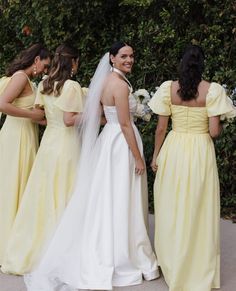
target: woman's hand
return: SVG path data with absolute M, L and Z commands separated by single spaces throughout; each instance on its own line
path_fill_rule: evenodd
M 37 124 L 44 126 L 48 125 L 47 124 L 47 120 L 45 119 L 42 120 L 37 122 Z
M 36 122 L 41 121 L 44 119 L 45 119 L 45 114 L 44 110 L 37 108 L 33 108 L 31 111 L 31 119 Z
M 157 172 L 158 166 L 156 162 L 156 158 L 153 158 L 151 164 L 150 165 L 152 169 L 152 170 L 154 173 Z
M 138 158 L 140 159 L 135 160 L 135 173 L 139 175 L 143 175 L 145 171 L 145 164 L 143 159 L 142 158 Z

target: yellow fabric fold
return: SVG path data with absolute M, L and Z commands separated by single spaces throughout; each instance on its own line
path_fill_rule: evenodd
M 148 104 L 148 105 L 154 113 L 159 115 L 170 116 L 171 114 L 171 108 L 170 110 L 171 103 L 170 92 L 171 86 L 171 82 L 173 81 L 165 81 L 165 82 L 161 84 L 161 85 L 153 96 Z
M 230 119 L 236 116 L 236 108 L 233 104 L 232 100 L 227 96 L 225 90 L 220 84 L 212 82 L 211 84 L 207 94 L 206 103 L 208 117 L 216 116 L 221 115 L 221 120 L 228 119 Z
M 0 80 L 0 95 L 2 94 L 11 78 L 9 77 L 4 76 L 4 78 L 3 76 Z M 0 117 L 1 119 L 2 112 L 0 112 Z
M 78 82 L 70 80 L 67 80 L 65 83 L 60 96 L 58 98 L 55 103 L 55 105 L 63 111 L 68 112 L 81 112 L 83 111 L 84 97 L 84 92 Z
M 43 88 L 43 81 L 41 81 L 38 85 L 37 91 L 36 92 L 35 105 L 40 105 L 44 106 L 43 94 L 41 92 Z
M 70 80 L 67 80 L 65 83 L 60 96 L 58 96 L 55 102 L 56 106 L 63 111 L 68 112 L 82 112 L 85 97 L 89 89 L 85 87 L 81 88 L 80 84 L 78 82 Z M 40 93 L 43 89 L 43 81 L 41 81 L 38 86 L 38 88 L 35 101 L 35 105 L 40 105 L 44 106 L 45 100 L 44 102 L 44 98 L 45 94 Z

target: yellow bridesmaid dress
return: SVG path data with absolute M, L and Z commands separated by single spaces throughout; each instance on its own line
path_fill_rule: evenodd
M 38 147 L 38 127 L 36 124 L 32 123 L 30 119 L 26 118 L 7 116 L 3 126 L 0 131 L 0 265 L 2 264 L 4 253 L 5 253 L 10 233 L 27 181 L 35 158 Z M 35 95 L 34 88 L 29 80 L 32 90 L 32 94 L 25 96 L 16 98 L 13 103 L 17 107 L 27 109 L 34 107 Z M 2 93 L 11 79 L 11 77 L 3 77 L 0 81 L 0 92 Z M 19 71 L 14 74 L 26 74 L 23 72 Z
M 166 81 L 160 87 L 148 104 L 154 113 L 165 116 L 171 116 L 172 124 L 172 129 L 167 136 L 157 158 L 158 169 L 154 185 L 155 225 L 155 250 L 165 279 L 169 287 L 169 291 L 206 291 L 220 287 L 220 256 L 219 233 L 220 206 L 219 183 L 214 145 L 208 131 L 209 117 L 218 115 L 235 116 L 235 110 L 225 94 L 225 90 L 218 83 L 211 83 L 206 99 L 206 107 L 190 107 L 171 104 L 171 81 Z
M 4 78 L 3 76 L 0 80 L 0 95 L 3 93 L 7 85 L 11 78 L 9 77 L 4 76 Z M 1 111 L 0 114 L 0 118 L 1 120 L 2 113 Z
M 14 223 L 9 241 L 7 251 L 2 266 L 2 271 L 6 273 L 21 274 L 31 271 L 40 258 L 45 245 L 50 238 L 62 213 L 65 208 L 72 193 L 78 160 L 79 154 L 78 137 L 75 127 L 66 127 L 63 121 L 63 112 L 82 112 L 84 97 L 84 92 L 78 83 L 71 80 L 67 80 L 64 85 L 60 96 L 56 97 L 52 95 L 45 95 L 41 93 L 42 87 L 41 83 L 39 84 L 35 104 L 44 105 L 45 113 L 47 120 L 47 126 L 42 139 L 24 194 L 23 199 Z

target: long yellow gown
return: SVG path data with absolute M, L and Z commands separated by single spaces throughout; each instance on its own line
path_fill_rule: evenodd
M 7 86 L 7 85 L 9 82 L 11 78 L 9 77 L 4 76 L 4 78 L 3 76 L 0 80 L 0 95 L 2 94 Z M 2 113 L 1 111 L 0 114 L 0 118 L 1 120 Z
M 34 265 L 38 262 L 45 247 L 52 234 L 59 219 L 72 193 L 78 160 L 79 152 L 77 130 L 73 127 L 66 127 L 63 121 L 63 112 L 82 112 L 84 95 L 83 91 L 78 82 L 67 80 L 64 85 L 60 96 L 56 97 L 52 95 L 44 95 L 41 93 L 42 85 L 40 84 L 38 89 L 35 103 L 44 106 L 47 122 L 47 126 L 42 139 L 24 194 L 23 199 L 17 214 L 12 230 L 6 254 L 3 261 L 2 267 L 2 271 L 6 273 L 21 274 L 31 271 Z
M 220 256 L 219 233 L 220 205 L 218 172 L 213 141 L 208 132 L 209 117 L 226 114 L 232 117 L 235 116 L 235 112 L 223 88 L 218 83 L 211 83 L 206 99 L 206 107 L 189 107 L 171 104 L 171 81 L 166 81 L 160 87 L 151 100 L 149 106 L 155 114 L 172 117 L 172 129 L 168 134 L 157 158 L 158 169 L 154 185 L 155 225 L 155 246 L 157 257 L 165 279 L 169 287 L 169 291 L 206 291 L 220 287 Z
M 7 116 L 4 124 L 0 131 L 0 264 L 1 266 L 11 229 L 29 176 L 36 154 L 38 147 L 38 127 L 36 124 L 32 123 L 30 119 L 26 118 Z M 27 109 L 32 108 L 35 100 L 35 93 L 31 82 L 29 80 L 32 90 L 32 94 L 22 97 L 20 96 L 14 100 L 13 104 L 17 107 Z M 11 79 L 11 77 L 3 77 L 0 81 L 0 92 L 2 93 Z M 24 72 L 18 72 L 14 74 L 19 74 Z

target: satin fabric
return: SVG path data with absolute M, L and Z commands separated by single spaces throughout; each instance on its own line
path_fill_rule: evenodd
M 155 249 L 165 279 L 169 287 L 169 291 L 209 291 L 213 288 L 220 288 L 220 253 L 219 230 L 220 208 L 219 181 L 214 146 L 212 139 L 209 134 L 209 117 L 224 114 L 232 118 L 236 112 L 225 93 L 224 89 L 218 83 L 212 83 L 207 94 L 205 107 L 190 107 L 171 104 L 171 80 L 163 83 L 150 102 L 149 105 L 156 114 L 172 117 L 172 129 L 167 136 L 157 158 L 158 167 L 154 187 L 155 225 Z
M 5 273 L 17 274 L 20 275 L 32 271 L 33 267 L 39 262 L 45 245 L 51 237 L 60 218 L 72 194 L 79 155 L 79 149 L 77 132 L 74 126 L 68 127 L 64 124 L 63 117 L 64 112 L 83 112 L 84 94 L 80 84 L 71 80 L 67 80 L 64 85 L 60 96 L 42 94 L 42 83 L 39 86 L 35 103 L 44 106 L 47 122 L 47 126 L 45 131 L 31 172 L 24 192 L 22 201 L 12 228 L 1 269 Z
M 90 184 L 88 198 L 85 204 L 81 206 L 82 198 L 80 197 L 79 184 L 64 214 L 57 230 L 50 244 L 48 249 L 39 266 L 34 272 L 24 276 L 28 291 L 40 290 L 44 291 L 63 290 L 69 291 L 79 289 L 95 289 L 108 290 L 115 286 L 124 286 L 140 284 L 143 279 L 150 280 L 159 277 L 157 262 L 151 246 L 147 231 L 147 216 L 148 212 L 146 176 L 139 176 L 135 174 L 135 166 L 134 159 L 119 125 L 116 108 L 111 106 L 103 106 L 107 122 L 97 141 L 94 153 L 94 166 L 93 173 L 87 178 Z M 137 129 L 133 123 L 134 130 L 140 151 L 142 152 L 142 142 Z M 130 105 L 131 111 L 135 111 L 137 102 L 130 96 Z M 83 210 L 83 218 L 80 216 Z
M 0 266 L 3 262 L 3 258 L 5 254 L 12 226 L 22 199 L 26 184 L 32 168 L 38 147 L 38 126 L 31 121 L 30 119 L 10 116 L 7 116 L 5 121 L 0 131 Z M 16 107 L 24 109 L 29 109 L 33 107 L 35 99 L 34 87 L 29 80 L 32 90 L 32 94 L 25 96 L 16 98 L 13 103 Z M 5 77 L 1 79 L 0 87 L 0 91 L 3 92 L 11 78 L 12 77 Z M 26 74 L 20 71 L 14 74 Z

